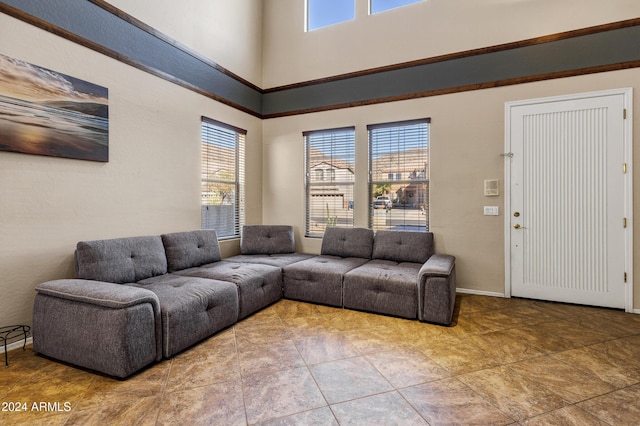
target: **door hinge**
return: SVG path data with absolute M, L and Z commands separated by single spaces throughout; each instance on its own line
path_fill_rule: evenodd
M 624 282 L 627 283 L 627 274 L 625 271 L 624 276 Z
M 623 163 L 623 173 L 626 174 L 627 172 L 627 163 L 625 163 L 627 162 Z
M 623 110 L 623 119 L 626 119 L 627 117 L 627 110 L 625 107 Z
M 626 228 L 627 226 L 627 218 L 623 218 L 623 227 Z

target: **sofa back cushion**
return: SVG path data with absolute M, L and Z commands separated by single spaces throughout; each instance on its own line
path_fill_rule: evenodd
M 166 253 L 169 272 L 174 272 L 180 270 L 220 261 L 221 257 L 220 249 L 216 232 L 213 230 L 195 230 L 197 231 L 180 232 L 161 235 Z
M 160 236 L 144 236 L 142 237 L 134 237 L 78 242 L 75 254 L 75 266 L 77 278 L 116 283 L 132 283 L 147 278 L 167 273 L 167 261 L 164 248 Z
M 398 262 L 403 262 L 424 263 L 434 254 L 433 234 L 429 232 L 393 231 L 387 231 L 381 230 L 376 232 L 374 240 L 372 259 L 377 259 L 390 260 Z
M 321 251 L 321 255 L 330 255 L 344 257 L 356 257 L 370 259 L 372 254 L 374 233 L 371 229 L 363 228 L 353 228 L 327 227 L 323 237 Z
M 263 254 L 286 254 L 295 252 L 295 244 L 293 227 L 286 225 L 246 225 L 242 227 L 241 248 L 242 255 Z

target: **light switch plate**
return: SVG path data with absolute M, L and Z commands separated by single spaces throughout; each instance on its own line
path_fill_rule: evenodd
M 484 215 L 487 216 L 498 216 L 499 214 L 499 206 L 484 206 Z

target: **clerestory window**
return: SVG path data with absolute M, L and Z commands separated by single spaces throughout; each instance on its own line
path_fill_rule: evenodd
M 382 12 L 404 6 L 408 5 L 422 1 L 423 0 L 370 0 L 369 5 L 369 13 L 374 14 Z
M 306 0 L 306 31 L 312 31 L 324 27 L 355 19 L 355 0 Z

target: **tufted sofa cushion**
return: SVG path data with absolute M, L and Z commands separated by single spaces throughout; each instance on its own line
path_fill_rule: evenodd
M 239 263 L 228 261 L 222 261 L 174 272 L 175 274 L 187 277 L 196 277 L 233 283 L 237 287 L 238 301 L 238 309 L 237 320 L 241 319 L 279 300 L 282 296 L 282 273 L 281 268 L 263 264 Z
M 327 227 L 324 234 L 321 250 L 321 255 L 337 256 L 345 258 L 352 257 L 371 259 L 373 244 L 374 233 L 371 229 L 363 228 L 351 228 Z
M 285 225 L 246 225 L 242 227 L 241 249 L 242 255 L 269 254 L 286 254 L 295 252 L 295 244 L 293 227 Z
M 168 271 L 173 272 L 210 263 L 216 262 L 221 260 L 220 250 L 216 232 L 213 230 L 198 230 L 194 231 L 165 234 L 161 236 L 165 251 L 168 265 Z
M 284 297 L 291 299 L 305 301 L 339 307 L 343 307 L 342 298 L 343 275 L 347 272 L 366 263 L 369 259 L 353 257 L 346 258 L 337 256 L 320 255 L 282 267 L 283 275 Z
M 417 279 L 421 264 L 405 262 L 401 263 L 389 260 L 374 259 L 359 267 L 344 274 L 343 287 L 343 304 L 345 308 L 385 314 L 411 319 L 416 319 L 418 306 L 417 295 Z
M 156 294 L 160 305 L 162 328 L 162 353 L 164 357 L 168 358 L 222 329 L 231 325 L 237 321 L 238 313 L 238 295 L 235 284 L 229 282 L 191 277 L 185 277 L 172 274 L 149 278 L 140 282 L 134 286 L 149 290 Z
M 433 234 L 429 232 L 381 231 L 376 232 L 374 241 L 372 258 L 400 262 L 424 263 L 434 254 Z
M 157 236 L 144 236 L 92 241 L 83 241 L 76 244 L 75 260 L 76 278 L 108 282 L 121 284 L 136 282 L 143 279 L 167 273 L 167 261 L 161 238 Z

